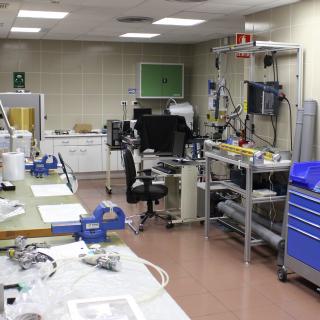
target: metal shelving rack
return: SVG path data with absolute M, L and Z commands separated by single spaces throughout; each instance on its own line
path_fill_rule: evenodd
M 251 226 L 252 218 L 252 207 L 254 203 L 274 202 L 286 200 L 287 196 L 281 196 L 262 198 L 254 198 L 252 195 L 252 177 L 253 173 L 271 172 L 280 171 L 288 171 L 291 165 L 283 166 L 276 166 L 270 167 L 266 166 L 256 167 L 251 163 L 248 158 L 243 157 L 240 161 L 234 157 L 220 151 L 205 152 L 206 164 L 205 204 L 205 237 L 208 238 L 210 221 L 210 185 L 212 184 L 210 181 L 211 164 L 212 160 L 221 161 L 239 166 L 246 169 L 246 189 L 244 190 L 228 181 L 224 181 L 223 184 L 230 189 L 238 193 L 245 198 L 246 205 L 245 206 L 246 210 L 244 232 L 245 239 L 244 248 L 244 261 L 250 264 L 251 256 L 251 247 L 257 244 L 252 238 Z M 297 96 L 296 106 L 302 108 L 303 92 L 303 46 L 299 44 L 285 43 L 266 41 L 254 41 L 248 43 L 211 48 L 211 52 L 219 55 L 233 53 L 251 53 L 250 62 L 250 81 L 254 81 L 255 55 L 260 53 L 277 52 L 296 52 L 296 98 Z M 283 222 L 285 224 L 286 216 Z M 254 121 L 252 116 L 251 121 Z

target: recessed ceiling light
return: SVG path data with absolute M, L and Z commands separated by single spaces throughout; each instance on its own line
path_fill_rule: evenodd
M 137 38 L 151 38 L 161 35 L 159 34 L 143 33 L 125 33 L 127 34 L 120 35 L 120 37 Z
M 189 19 L 173 18 L 164 18 L 157 21 L 153 22 L 153 24 L 164 25 L 168 25 L 185 26 L 192 26 L 200 24 L 206 21 L 206 20 Z
M 134 16 L 125 16 L 123 17 L 119 17 L 118 16 L 117 21 L 125 23 L 152 23 L 154 19 L 150 17 Z
M 18 17 L 35 18 L 55 19 L 62 19 L 69 14 L 67 13 L 69 12 L 63 12 L 45 11 L 40 11 L 24 10 L 20 10 L 18 14 Z
M 16 27 L 12 27 L 11 30 L 11 32 L 22 32 L 35 33 L 40 32 L 41 28 L 32 28 Z

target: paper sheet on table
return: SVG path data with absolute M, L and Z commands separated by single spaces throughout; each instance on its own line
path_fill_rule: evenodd
M 39 211 L 42 219 L 44 223 L 50 223 L 71 222 L 78 222 L 80 218 L 80 215 L 87 214 L 86 210 L 84 208 L 81 204 L 77 203 L 72 204 L 49 205 L 39 205 L 38 208 Z
M 48 184 L 46 185 L 31 185 L 31 188 L 33 193 L 35 197 L 42 197 L 55 196 L 59 196 L 72 195 L 72 193 L 66 184 Z
M 46 254 L 52 257 L 56 260 L 68 259 L 73 258 L 78 258 L 80 254 L 87 254 L 89 250 L 87 246 L 84 241 L 78 241 L 73 243 L 50 247 L 52 248 L 39 248 L 38 251 Z

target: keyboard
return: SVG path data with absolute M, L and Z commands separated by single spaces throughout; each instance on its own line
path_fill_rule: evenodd
M 176 170 L 172 168 L 165 167 L 161 165 L 157 166 L 154 166 L 153 169 L 163 172 L 167 174 L 175 174 L 176 172 Z

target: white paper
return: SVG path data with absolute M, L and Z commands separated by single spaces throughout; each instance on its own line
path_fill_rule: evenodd
M 78 222 L 80 219 L 80 215 L 87 214 L 87 212 L 82 205 L 78 203 L 77 203 L 72 204 L 49 205 L 42 205 L 38 206 L 38 209 L 40 213 L 42 219 L 44 223 L 50 223 L 71 222 Z
M 87 254 L 89 250 L 87 246 L 84 241 L 79 241 L 68 244 L 55 246 L 54 246 L 50 248 L 39 248 L 38 251 L 46 254 L 50 256 L 56 260 L 68 259 L 73 258 L 78 258 L 80 254 Z
M 31 185 L 31 188 L 33 193 L 35 197 L 42 197 L 55 196 L 59 196 L 72 195 L 72 193 L 66 184 L 47 184 L 45 185 Z

